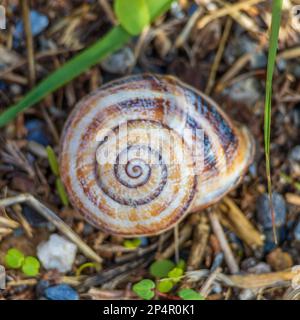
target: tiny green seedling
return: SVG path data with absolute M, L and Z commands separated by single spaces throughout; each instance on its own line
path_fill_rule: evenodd
M 162 259 L 164 260 L 159 260 L 154 262 L 150 267 L 150 274 L 154 277 L 158 279 L 156 288 L 159 292 L 163 293 L 167 293 L 171 291 L 174 287 L 181 279 L 184 273 L 185 265 L 185 260 L 180 260 L 176 266 L 173 261 L 166 259 Z
M 184 260 L 180 260 L 176 266 L 171 260 L 165 259 L 153 262 L 150 267 L 150 271 L 151 275 L 158 279 L 156 285 L 153 280 L 144 279 L 137 283 L 133 287 L 133 291 L 140 297 L 147 300 L 152 299 L 155 295 L 155 290 L 157 290 L 157 293 L 169 293 L 176 285 L 181 279 L 184 275 L 185 268 L 186 264 Z M 178 293 L 179 297 L 184 300 L 204 300 L 205 298 L 199 293 L 192 289 L 181 289 Z
M 192 289 L 191 289 L 185 288 L 187 289 L 181 289 L 178 293 L 179 297 L 183 299 L 184 300 L 205 300 L 204 296 Z
M 157 290 L 162 293 L 167 293 L 171 291 L 173 289 L 174 285 L 173 281 L 168 279 L 164 279 L 160 280 L 157 284 Z
M 53 149 L 51 146 L 47 146 L 46 149 L 49 163 L 51 170 L 55 176 L 59 177 L 59 167 L 57 158 Z
M 8 268 L 17 269 L 21 268 L 25 258 L 23 253 L 17 249 L 16 248 L 12 248 L 8 250 L 7 253 L 5 257 L 5 261 L 6 265 Z
M 97 270 L 95 271 L 99 272 L 101 269 L 101 265 L 98 263 L 90 262 L 89 262 L 82 264 L 76 271 L 76 275 L 77 277 L 81 275 L 82 271 L 86 269 L 87 268 L 93 268 Z
M 5 258 L 5 262 L 8 268 L 17 269 L 21 269 L 24 274 L 28 276 L 35 276 L 39 273 L 40 267 L 40 263 L 35 257 L 29 256 L 25 257 L 23 253 L 19 250 L 15 248 L 12 248 L 7 251 Z
M 182 276 L 184 272 L 184 270 L 182 268 L 176 267 L 174 268 L 168 273 L 168 277 L 171 278 L 174 283 L 176 283 L 180 281 Z
M 26 257 L 23 263 L 22 267 L 22 271 L 25 275 L 30 276 L 35 276 L 39 273 L 40 267 L 40 263 L 35 257 L 29 256 L 27 257 Z
M 152 280 L 148 279 L 144 279 L 137 283 L 133 286 L 133 290 L 137 295 L 143 299 L 148 300 L 152 299 L 153 298 L 155 294 L 154 291 L 155 287 L 155 283 Z
M 141 244 L 141 239 L 137 238 L 131 240 L 129 239 L 125 240 L 123 243 L 123 245 L 125 248 L 132 249 L 138 248 Z
M 67 194 L 64 186 L 60 178 L 59 171 L 59 167 L 57 158 L 54 151 L 51 146 L 47 146 L 46 151 L 47 151 L 48 159 L 49 164 L 52 172 L 56 177 L 55 185 L 56 187 L 57 192 L 64 206 L 68 206 L 69 204 L 69 202 Z
M 64 206 L 68 206 L 69 204 L 68 196 L 67 195 L 65 188 L 60 178 L 56 178 L 56 183 L 55 181 L 56 189 L 57 191 L 62 203 L 63 203 Z
M 162 259 L 164 260 L 158 260 L 151 264 L 150 269 L 150 274 L 154 277 L 159 279 L 167 277 L 169 272 L 175 267 L 175 265 L 172 261 L 167 259 Z
M 166 293 L 171 291 L 174 287 L 181 279 L 184 273 L 185 264 L 184 260 L 180 260 L 178 264 L 168 272 L 167 277 L 168 278 L 162 279 L 160 280 L 157 285 L 157 290 L 163 293 Z

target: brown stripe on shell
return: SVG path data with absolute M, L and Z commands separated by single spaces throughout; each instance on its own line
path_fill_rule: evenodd
M 160 165 L 162 168 L 163 174 L 161 178 L 161 182 L 160 182 L 158 187 L 149 194 L 148 194 L 146 198 L 142 198 L 137 200 L 127 199 L 126 196 L 119 195 L 114 193 L 114 190 L 112 190 L 108 189 L 105 185 L 101 183 L 101 176 L 99 176 L 98 171 L 97 169 L 96 172 L 96 178 L 98 185 L 103 192 L 112 199 L 120 204 L 121 204 L 134 207 L 150 203 L 152 201 L 160 195 L 167 181 L 168 176 L 168 172 L 167 167 L 164 163 L 161 162 Z M 127 184 L 120 180 L 118 176 L 117 169 L 115 169 L 115 166 L 118 165 L 118 159 L 117 162 L 114 166 L 114 172 L 116 180 L 125 186 L 129 188 L 133 188 L 127 183 Z M 138 188 L 143 185 L 149 180 L 149 176 L 146 182 L 145 180 L 142 184 L 135 187 Z M 132 146 L 128 146 L 129 149 Z M 150 170 L 150 176 L 151 174 L 151 168 Z
M 128 115 L 132 110 L 140 108 L 147 113 L 147 107 L 141 108 L 145 103 L 159 122 L 163 119 L 165 108 L 170 109 L 170 105 L 167 100 L 163 98 L 164 93 L 180 96 L 184 95 L 186 100 L 194 96 L 202 99 L 202 109 L 198 107 L 200 102 L 193 104 L 200 116 L 208 120 L 213 130 L 219 137 L 219 141 L 226 156 L 227 170 L 220 179 L 229 179 L 234 172 L 239 163 L 245 162 L 245 166 L 240 174 L 242 175 L 251 160 L 253 152 L 252 140 L 229 120 L 214 102 L 201 93 L 172 77 L 152 75 L 138 75 L 114 81 L 91 94 L 77 104 L 66 123 L 62 136 L 61 148 L 62 152 L 60 157 L 62 173 L 62 179 L 70 196 L 71 201 L 84 215 L 95 226 L 112 233 L 128 236 L 158 234 L 170 228 L 186 215 L 188 211 L 193 211 L 197 189 L 198 178 L 194 175 L 191 190 L 186 193 L 181 205 L 172 214 L 149 226 L 143 225 L 143 221 L 139 220 L 139 212 L 134 208 L 127 217 L 131 221 L 138 222 L 130 231 L 121 225 L 110 226 L 105 220 L 97 218 L 93 213 L 87 210 L 81 200 L 75 194 L 68 174 L 70 170 L 68 155 L 64 153 L 73 136 L 72 131 L 78 124 L 87 113 L 94 108 L 101 99 L 107 96 L 117 94 L 122 90 L 134 92 L 141 90 L 155 91 L 162 94 L 162 99 L 153 99 L 149 104 L 149 99 L 133 99 L 129 101 L 122 101 L 118 104 L 101 109 L 82 135 L 78 151 L 83 153 L 91 138 L 96 136 L 94 131 L 101 127 L 108 117 L 112 117 L 116 114 L 121 114 L 125 109 Z M 205 163 L 205 168 L 199 180 L 205 179 L 209 181 L 219 175 L 216 160 L 206 158 Z M 108 205 L 105 200 L 98 205 L 101 211 L 114 218 L 127 218 L 124 213 L 117 216 L 115 212 L 106 212 Z M 186 112 L 176 104 L 172 112 L 176 118 Z M 88 169 L 87 166 L 85 169 L 79 168 L 78 180 L 83 181 Z M 89 190 L 93 182 L 89 181 L 83 184 L 84 192 L 89 195 Z M 223 194 L 229 191 L 236 185 L 237 181 L 235 181 Z M 202 208 L 211 203 L 217 201 L 219 196 L 202 206 Z M 155 204 L 159 208 L 163 209 L 165 204 Z M 149 215 L 157 215 L 156 209 Z M 150 120 L 148 119 L 141 119 L 141 123 Z M 208 135 L 207 137 L 209 143 L 213 143 Z M 194 124 L 186 124 L 192 128 Z M 97 183 L 97 178 L 95 173 L 95 183 Z M 203 109 L 203 104 L 207 107 Z M 187 185 L 191 185 L 189 180 Z

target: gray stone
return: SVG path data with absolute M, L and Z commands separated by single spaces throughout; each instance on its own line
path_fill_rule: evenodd
M 265 229 L 271 229 L 272 227 L 272 218 L 270 205 L 269 198 L 268 194 L 265 193 L 260 196 L 257 200 L 256 207 L 257 213 L 257 217 L 259 222 L 263 227 Z M 280 194 L 276 192 L 275 191 L 272 195 L 272 199 L 275 216 L 275 223 L 276 227 L 279 227 L 285 224 L 287 210 L 285 201 L 284 197 Z
M 300 221 L 299 221 L 296 226 L 294 230 L 294 234 L 295 240 L 300 241 Z
M 113 74 L 124 74 L 128 72 L 133 66 L 135 63 L 135 57 L 132 51 L 129 47 L 125 47 L 113 54 L 108 57 L 101 62 L 101 67 L 106 71 Z
M 258 100 L 262 98 L 262 95 L 260 86 L 258 80 L 252 77 L 253 78 L 248 78 L 242 81 L 240 81 L 234 84 L 229 88 L 226 91 L 229 95 L 232 100 L 235 101 L 244 103 L 248 106 L 250 107 L 254 105 Z

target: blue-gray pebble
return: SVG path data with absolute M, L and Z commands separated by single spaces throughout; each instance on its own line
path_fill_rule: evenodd
M 46 226 L 48 221 L 43 217 L 39 214 L 32 208 L 30 206 L 24 205 L 23 208 L 23 214 L 30 225 L 31 225 L 34 227 L 44 227 Z
M 72 288 L 68 285 L 64 284 L 60 284 L 58 285 L 46 288 L 44 292 L 46 298 L 50 300 L 79 300 L 79 297 L 77 292 Z
M 274 236 L 272 228 L 269 228 L 264 230 L 265 241 L 264 242 L 264 253 L 266 254 L 273 250 L 277 247 L 276 243 L 274 241 Z M 285 226 L 280 226 L 282 227 L 277 227 L 276 231 L 277 237 L 279 244 L 286 240 L 287 234 Z
M 42 121 L 38 119 L 30 119 L 25 122 L 25 126 L 27 130 L 27 140 L 32 141 L 34 141 L 44 146 L 46 146 L 50 144 L 50 140 L 48 136 L 46 128 L 46 124 Z
M 257 199 L 256 208 L 257 214 L 257 218 L 259 222 L 263 227 L 265 229 L 271 229 L 272 227 L 272 219 L 269 198 L 268 194 L 263 194 Z M 275 223 L 276 227 L 279 227 L 285 224 L 286 218 L 286 214 L 287 210 L 285 200 L 282 195 L 276 192 L 275 191 L 272 195 L 273 204 L 275 215 Z
M 300 241 L 300 221 L 299 221 L 296 226 L 294 230 L 294 234 L 295 240 Z
M 35 36 L 37 35 L 46 29 L 49 24 L 49 20 L 47 16 L 38 12 L 38 11 L 33 10 L 31 11 L 30 12 L 30 19 L 32 31 L 32 35 Z M 24 30 L 23 21 L 19 20 L 16 24 L 14 35 L 15 39 L 22 39 L 24 35 Z

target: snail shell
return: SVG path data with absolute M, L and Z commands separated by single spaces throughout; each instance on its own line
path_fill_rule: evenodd
M 180 221 L 187 213 L 202 209 L 216 202 L 238 184 L 253 155 L 253 139 L 246 128 L 233 123 L 209 97 L 173 77 L 147 74 L 127 77 L 103 86 L 79 102 L 68 119 L 62 135 L 60 161 L 61 176 L 72 203 L 91 224 L 109 233 L 126 236 L 156 235 L 170 228 Z

